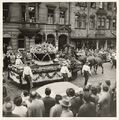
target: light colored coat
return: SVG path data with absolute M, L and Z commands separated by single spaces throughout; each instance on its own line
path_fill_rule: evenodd
M 99 113 L 101 117 L 109 117 L 110 115 L 110 99 L 111 101 L 110 93 L 108 92 L 102 92 L 100 98 L 99 96 L 99 101 L 98 101 L 100 108 Z
M 35 101 L 34 99 L 28 108 L 28 117 L 43 117 L 45 113 L 44 114 L 45 111 L 44 104 L 42 100 L 35 99 Z

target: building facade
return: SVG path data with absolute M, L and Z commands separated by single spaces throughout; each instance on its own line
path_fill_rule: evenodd
M 71 3 L 67 2 L 63 2 L 59 3 L 59 2 L 54 3 L 50 2 L 43 2 L 39 3 L 3 3 L 3 47 L 5 48 L 9 46 L 11 46 L 13 50 L 17 50 L 22 48 L 28 50 L 29 50 L 30 46 L 41 43 L 45 41 L 46 41 L 52 44 L 60 50 L 63 49 L 63 46 L 68 43 L 73 44 L 75 47 L 80 49 L 85 47 L 94 49 L 104 47 L 102 48 L 112 47 L 112 48 L 116 46 L 116 3 L 100 3 L 94 2 L 90 3 L 82 2 L 77 3 L 73 2 Z

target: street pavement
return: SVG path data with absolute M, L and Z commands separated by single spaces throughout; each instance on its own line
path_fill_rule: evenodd
M 99 68 L 98 66 L 97 75 L 95 74 L 93 68 L 91 72 L 92 72 L 92 77 L 91 75 L 88 81 L 88 83 L 91 83 L 92 85 L 96 85 L 100 82 L 104 83 L 106 79 L 107 80 L 110 80 L 113 87 L 114 83 L 115 85 L 116 79 L 116 69 L 115 68 L 111 69 L 111 65 L 108 61 L 108 63 L 105 63 L 103 64 L 104 68 L 104 74 L 102 74 L 102 70 L 100 66 Z M 74 81 L 71 82 L 74 83 L 76 85 L 83 87 L 84 85 L 84 80 L 85 82 L 84 78 L 80 73 L 79 71 L 77 79 Z
M 94 74 L 90 77 L 88 82 L 92 84 L 92 85 L 96 85 L 100 82 L 102 82 L 102 83 L 106 80 L 110 80 L 112 85 L 114 85 L 116 80 L 116 70 L 115 68 L 111 69 L 111 64 L 109 63 L 105 63 L 103 64 L 104 66 L 104 74 L 101 73 L 101 68 L 99 67 L 97 71 L 97 75 L 95 75 L 94 71 L 93 73 L 93 68 L 92 70 L 92 74 Z M 7 72 L 5 75 L 6 85 L 8 93 L 8 97 L 9 95 L 13 100 L 16 95 L 20 95 L 22 93 L 22 89 L 18 88 L 17 86 L 12 83 L 11 84 L 11 80 L 8 80 L 7 77 Z M 77 79 L 76 79 L 72 81 L 71 82 L 76 85 L 80 87 L 83 87 L 84 85 L 84 77 L 79 73 L 81 72 L 78 72 L 78 76 Z M 34 88 L 32 89 L 36 89 L 38 88 Z

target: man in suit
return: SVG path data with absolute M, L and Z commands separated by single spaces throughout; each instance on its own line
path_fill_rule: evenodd
M 55 105 L 55 99 L 51 97 L 50 98 L 51 90 L 50 88 L 46 88 L 45 91 L 46 96 L 43 98 L 43 100 L 45 108 L 45 117 L 49 117 L 49 115 L 51 107 Z
M 90 93 L 85 93 L 84 95 L 84 99 L 85 103 L 80 107 L 78 113 L 78 117 L 96 117 L 96 107 L 94 103 L 90 101 Z

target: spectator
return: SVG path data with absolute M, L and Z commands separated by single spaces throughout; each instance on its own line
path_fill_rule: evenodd
M 112 101 L 113 101 L 112 95 L 112 91 L 111 84 L 110 80 L 106 80 L 105 82 L 108 87 L 108 91 L 110 94 L 111 99 L 110 100 L 110 112 L 112 111 L 111 107 L 112 109 L 112 103 L 113 105 Z
M 60 117 L 73 117 L 73 113 L 72 112 L 69 108 L 71 105 L 71 104 L 68 99 L 64 98 L 60 101 L 60 103 L 62 106 L 62 112 Z
M 62 107 L 59 102 L 59 100 L 62 100 L 62 96 L 60 95 L 56 95 L 55 98 L 55 102 L 56 102 L 54 106 L 50 109 L 50 117 L 60 117 L 62 112 Z
M 31 103 L 28 91 L 23 91 L 22 95 L 21 93 L 22 101 L 23 101 L 22 104 L 27 107 L 29 107 L 30 103 Z
M 37 99 L 37 93 L 34 91 L 32 91 L 30 95 L 30 97 L 32 101 L 29 107 L 28 108 L 28 117 L 43 117 L 44 115 L 44 109 L 43 102 Z
M 110 80 L 106 80 L 105 82 L 108 87 L 108 90 L 111 96 L 112 96 L 112 93 L 111 84 Z
M 97 95 L 97 89 L 94 85 L 91 90 L 92 94 L 91 95 L 91 102 L 94 102 L 96 105 L 98 103 L 99 97 Z
M 79 103 L 79 109 L 80 107 L 80 106 L 84 104 L 84 99 L 83 98 L 84 94 L 83 89 L 76 94 L 76 99 L 78 99 Z
M 55 105 L 55 99 L 51 97 L 50 98 L 51 90 L 50 88 L 46 88 L 45 91 L 46 96 L 43 98 L 43 100 L 45 108 L 45 117 L 49 117 L 49 115 L 51 107 Z
M 84 95 L 84 99 L 85 103 L 80 107 L 78 113 L 78 117 L 95 117 L 96 115 L 96 108 L 95 104 L 90 101 L 90 94 L 89 93 L 85 93 Z
M 3 109 L 4 113 L 3 116 L 6 117 L 20 117 L 20 116 L 13 113 L 11 112 L 13 111 L 15 107 L 13 103 L 13 102 L 10 101 L 8 102 L 3 105 Z
M 98 112 L 100 113 L 99 116 L 104 117 L 109 117 L 110 115 L 110 101 L 111 97 L 110 99 L 110 93 L 108 91 L 108 86 L 107 85 L 103 85 L 103 90 L 100 97 L 99 96 L 99 101 L 98 102 L 100 110 L 99 108 L 100 111 Z
M 77 116 L 76 115 L 78 111 L 80 103 L 79 105 L 79 101 L 80 102 L 76 97 L 75 94 L 75 90 L 72 88 L 70 88 L 69 91 L 70 98 L 70 102 L 71 104 L 70 109 L 73 113 L 73 116 Z
M 112 102 L 111 109 L 111 113 L 113 117 L 116 117 L 116 88 L 112 88 L 112 99 L 113 97 Z
M 26 107 L 22 105 L 22 97 L 20 96 L 18 96 L 14 98 L 15 110 L 14 108 L 13 113 L 20 116 L 21 117 L 26 117 L 27 113 L 27 108 Z

